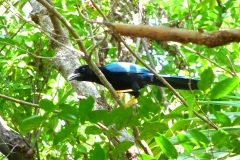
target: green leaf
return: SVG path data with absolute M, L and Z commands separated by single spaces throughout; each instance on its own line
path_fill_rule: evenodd
M 204 153 L 196 155 L 197 158 L 202 159 L 212 159 L 212 154 L 208 153 Z
M 191 153 L 193 149 L 193 144 L 192 144 L 190 139 L 185 135 L 183 134 L 178 134 L 177 136 L 178 140 L 180 143 L 188 153 Z
M 104 116 L 105 118 L 108 112 L 107 110 L 94 110 L 96 111 L 91 111 L 88 115 L 89 121 L 92 123 L 96 123 L 104 119 Z
M 207 137 L 202 133 L 195 129 L 193 129 L 190 131 L 189 132 L 194 139 L 202 144 L 204 148 L 205 147 L 206 148 L 210 142 L 209 141 Z
M 54 105 L 53 102 L 47 99 L 42 99 L 41 101 L 40 99 L 39 106 L 39 107 L 46 111 L 51 112 L 53 111 L 58 107 Z
M 158 134 L 156 133 L 162 133 L 164 131 L 168 129 L 168 127 L 165 123 L 157 122 L 148 122 L 150 123 L 146 123 L 143 125 L 143 129 L 140 133 L 140 137 L 139 135 L 138 139 L 147 140 L 147 139 L 152 138 Z
M 41 123 L 45 121 L 47 119 L 44 116 L 34 115 L 32 116 L 31 116 L 22 120 L 20 124 L 20 130 L 24 133 L 26 133 L 33 129 L 38 128 L 40 127 Z
M 3 20 L 7 18 L 4 16 L 0 16 L 0 20 L 2 21 Z M 0 24 L 0 26 L 1 26 L 1 25 Z
M 189 142 L 190 141 L 189 137 L 186 136 L 186 135 L 179 133 L 177 136 L 177 137 L 179 141 L 179 142 L 183 143 L 184 142 Z
M 55 116 L 50 116 L 52 117 L 48 118 L 48 121 L 44 124 L 44 128 L 46 125 L 46 128 L 49 128 L 49 131 L 54 131 L 54 129 L 56 129 L 59 123 L 59 118 L 58 117 L 54 115 Z
M 215 75 L 214 74 L 211 68 L 207 68 L 209 69 L 204 70 L 201 75 L 201 79 L 198 83 L 198 87 L 206 93 L 208 89 L 210 89 L 211 86 L 214 80 Z
M 133 115 L 133 107 L 131 106 L 132 107 L 128 107 L 123 110 L 124 111 L 122 115 L 120 116 L 119 117 L 118 121 L 116 123 L 116 129 L 120 130 L 121 129 L 125 127 L 131 126 L 134 124 L 131 122 L 135 121 L 133 122 L 138 124 L 138 122 L 136 116 Z
M 54 138 L 53 143 L 54 146 L 58 144 L 59 142 L 63 142 L 66 138 L 70 137 L 72 131 L 74 131 L 78 126 L 71 124 L 73 125 L 69 125 L 64 128 L 65 129 L 60 130 L 60 132 L 58 132 Z
M 222 130 L 220 130 L 218 131 L 212 135 L 211 140 L 215 147 L 224 148 L 226 145 L 226 143 L 229 143 L 228 137 L 228 133 Z
M 204 7 L 207 7 L 207 5 L 209 2 L 209 0 L 204 0 L 200 2 L 196 9 L 196 10 L 200 10 Z
M 119 121 L 119 120 L 124 113 L 125 108 L 121 106 L 117 108 L 112 110 L 113 111 L 109 112 L 103 120 L 103 122 L 105 126 L 109 126 Z
M 5 45 L 9 44 L 14 46 L 19 44 L 16 43 L 16 42 L 11 39 L 4 36 L 5 35 L 0 35 L 0 45 L 1 43 Z
M 209 4 L 211 9 L 215 9 L 214 8 L 216 5 L 216 0 L 209 0 Z
M 113 151 L 113 155 L 114 159 L 116 158 L 118 154 L 123 153 L 129 149 L 133 144 L 134 146 L 134 143 L 130 141 L 121 141 L 123 142 L 119 143 Z
M 173 134 L 177 134 L 177 132 L 183 130 L 187 130 L 189 127 L 191 120 L 189 119 L 181 119 L 183 120 L 179 120 L 173 124 L 171 128 L 169 128 L 165 134 L 165 136 L 169 136 L 167 137 L 173 136 Z
M 232 126 L 235 126 L 240 124 L 240 116 L 237 116 L 232 123 Z
M 216 84 L 212 90 L 211 91 L 211 99 L 217 99 L 223 97 L 228 94 L 233 90 L 234 90 L 239 83 L 239 78 L 233 77 L 235 78 L 228 78 L 224 80 L 217 83 Z
M 147 97 L 143 96 L 139 96 L 141 97 L 138 99 L 139 104 L 141 104 L 140 108 L 139 106 L 138 109 L 139 114 L 140 114 L 145 117 L 148 118 L 149 118 L 149 114 L 152 113 L 159 113 L 160 109 L 158 105 L 155 104 L 157 103 L 153 103 L 152 99 L 146 96 Z
M 99 128 L 95 126 L 88 126 L 87 128 L 86 126 L 85 133 L 85 134 L 89 134 L 98 135 L 102 133 L 103 132 L 102 129 Z
M 202 104 L 210 104 L 223 106 L 227 106 L 240 107 L 240 101 L 197 101 L 197 103 Z
M 92 110 L 94 106 L 94 101 L 93 97 L 89 96 L 87 99 L 83 99 L 80 101 L 79 108 L 79 113 L 81 121 L 82 122 L 83 122 L 87 119 L 86 118 L 88 115 Z
M 231 121 L 228 116 L 221 112 L 217 111 L 215 112 L 214 113 L 215 118 L 216 117 L 220 124 L 221 123 L 223 125 L 230 126 L 231 125 Z
M 139 159 L 146 160 L 157 160 L 155 158 L 149 155 L 145 154 L 142 154 L 138 155 Z
M 88 153 L 87 148 L 83 145 L 81 144 L 77 144 L 78 151 L 82 153 Z
M 130 107 L 126 107 L 128 108 L 123 107 L 119 107 L 115 109 L 108 113 L 104 119 L 103 120 L 104 125 L 108 126 L 113 124 L 115 123 L 118 130 L 122 129 L 124 127 L 130 126 L 134 126 L 139 124 L 137 117 L 134 115 L 133 114 L 133 108 L 132 106 Z
M 195 101 L 196 101 L 195 95 L 191 94 L 187 97 L 186 96 L 186 101 L 188 104 L 188 110 L 189 114 L 188 112 L 190 118 L 191 117 L 193 116 L 193 109 L 195 105 Z
M 64 89 L 62 92 L 59 92 L 63 94 L 58 94 L 58 101 L 56 105 L 60 105 L 60 104 L 64 103 L 69 96 L 72 93 L 72 90 L 65 91 Z M 62 92 L 63 92 L 63 93 Z
M 95 143 L 94 146 L 94 150 L 91 150 L 90 152 L 90 156 L 91 154 L 90 160 L 104 160 L 105 159 L 105 155 L 104 151 L 99 144 L 100 143 Z
M 60 107 L 61 111 L 57 114 L 59 118 L 66 120 L 69 120 L 73 122 L 77 122 L 75 121 L 78 120 L 79 116 L 78 111 L 76 108 L 66 104 L 61 104 Z
M 176 159 L 178 156 L 178 154 L 173 144 L 166 138 L 162 135 L 161 135 L 157 137 L 155 137 L 156 144 L 157 143 L 159 145 L 165 155 L 170 158 Z

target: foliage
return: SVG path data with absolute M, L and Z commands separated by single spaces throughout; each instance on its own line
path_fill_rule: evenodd
M 192 44 L 185 45 L 168 42 L 154 42 L 148 41 L 150 57 L 160 74 L 179 75 L 195 77 L 201 79 L 198 85 L 201 91 L 179 91 L 189 105 L 188 109 L 176 98 L 170 90 L 164 88 L 164 94 L 160 92 L 159 88 L 150 86 L 141 90 L 141 96 L 137 103 L 127 108 L 122 107 L 112 108 L 108 110 L 94 110 L 94 99 L 90 97 L 79 101 L 69 83 L 55 70 L 47 57 L 54 57 L 54 52 L 49 45 L 49 39 L 38 29 L 15 16 L 8 8 L 7 3 L 1 2 L 4 11 L 1 15 L 0 36 L 0 93 L 7 96 L 16 98 L 23 101 L 39 104 L 39 108 L 35 108 L 22 104 L 17 103 L 1 98 L 0 103 L 0 114 L 13 129 L 23 135 L 33 135 L 29 138 L 32 143 L 37 140 L 36 149 L 42 159 L 63 159 L 66 154 L 72 159 L 125 159 L 123 153 L 136 143 L 142 153 L 137 155 L 142 159 L 191 159 L 223 159 L 239 157 L 240 112 L 238 112 L 240 105 L 239 79 L 234 75 L 240 73 L 239 44 L 235 43 L 215 48 L 209 48 Z M 200 28 L 205 32 L 209 31 L 236 28 L 240 25 L 239 1 L 222 1 L 222 5 L 213 0 L 193 1 L 174 0 L 162 1 L 144 0 L 141 7 L 138 1 L 124 2 L 116 1 L 111 2 L 103 0 L 95 3 L 101 8 L 101 12 L 107 17 L 109 22 L 127 23 L 132 24 L 137 21 L 136 16 L 142 16 L 142 23 L 153 25 L 162 25 L 193 30 Z M 89 19 L 95 20 L 103 18 L 90 1 L 79 2 L 70 0 L 66 1 L 55 0 L 53 3 L 56 8 L 70 23 L 83 39 L 84 46 L 89 53 L 93 47 L 92 37 L 89 33 L 89 25 L 82 15 L 86 12 Z M 117 48 L 118 44 L 114 36 L 109 35 L 106 42 L 107 46 L 100 45 L 97 49 L 101 54 L 105 54 L 104 58 L 100 59 L 100 63 L 109 63 L 117 61 L 130 61 L 134 58 L 123 48 Z M 146 62 L 151 62 L 142 44 L 136 45 L 137 38 L 125 37 L 130 47 Z M 134 137 L 133 141 L 123 141 L 117 144 L 109 142 L 119 136 L 120 129 L 126 129 L 130 135 Z M 194 115 L 193 110 L 206 117 L 220 129 L 215 130 Z M 104 26 L 94 24 L 90 24 L 96 37 L 95 41 L 99 41 L 98 36 L 103 36 Z M 23 15 L 27 15 L 27 1 L 20 1 L 14 6 Z M 148 155 L 139 143 L 140 139 L 145 141 L 154 155 Z M 110 106 L 114 106 L 114 101 L 105 89 L 105 95 Z M 139 135 L 134 134 L 134 127 L 139 131 Z M 97 57 L 93 56 L 93 61 L 97 61 Z M 81 58 L 80 63 L 86 63 Z M 124 101 L 130 98 L 126 95 Z M 165 103 L 165 97 L 168 105 Z

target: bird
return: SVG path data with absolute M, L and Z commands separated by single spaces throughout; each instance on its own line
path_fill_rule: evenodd
M 155 75 L 145 68 L 135 64 L 127 62 L 116 62 L 103 66 L 99 67 L 99 68 L 113 88 L 119 93 L 123 92 L 128 93 L 135 97 L 126 104 L 131 103 L 140 96 L 140 90 L 145 87 L 149 85 L 153 85 L 162 87 L 166 87 L 162 82 L 155 77 Z M 88 65 L 83 65 L 74 70 L 75 71 L 68 76 L 67 79 L 69 81 L 75 80 L 80 81 L 85 81 L 94 82 L 98 84 L 103 85 L 101 81 L 93 71 Z M 197 84 L 199 80 L 188 78 L 177 76 L 171 76 L 161 75 L 174 89 L 189 90 L 195 90 L 199 88 Z

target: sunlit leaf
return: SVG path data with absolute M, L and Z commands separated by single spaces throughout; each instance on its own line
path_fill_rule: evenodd
M 75 125 L 69 125 L 67 126 L 63 129 L 58 132 L 54 138 L 53 143 L 53 145 L 56 145 L 61 142 L 64 142 L 65 139 L 69 137 L 70 137 L 71 132 L 78 126 Z
M 158 134 L 156 133 L 161 133 L 166 130 L 168 129 L 168 127 L 165 123 L 157 122 L 153 122 L 151 123 L 147 123 L 143 125 L 143 129 L 140 133 L 139 139 L 147 139 L 152 138 Z
M 102 133 L 103 132 L 102 129 L 99 128 L 95 126 L 88 126 L 87 128 L 86 126 L 85 133 L 88 134 L 96 134 L 97 135 Z
M 228 94 L 236 88 L 236 87 L 239 83 L 239 78 L 235 78 L 236 77 L 232 78 L 228 78 L 224 80 L 217 83 L 216 84 L 212 90 L 211 91 L 211 99 L 217 99 L 223 97 Z
M 193 149 L 193 145 L 194 144 L 190 143 L 191 142 L 189 138 L 190 137 L 185 136 L 187 135 L 182 134 L 178 134 L 177 137 L 180 143 L 188 153 L 191 153 Z
M 20 130 L 25 133 L 33 129 L 38 128 L 39 128 L 42 123 L 43 122 L 47 119 L 43 116 L 35 115 L 32 116 L 28 117 L 22 120 L 20 124 Z
M 191 135 L 195 140 L 200 142 L 204 147 L 207 147 L 209 143 L 209 141 L 207 137 L 202 133 L 199 131 L 195 129 L 190 130 L 189 132 Z
M 105 154 L 103 148 L 101 148 L 101 146 L 97 143 L 96 143 L 92 146 L 95 148 L 91 151 L 90 152 L 90 156 L 91 154 L 90 160 L 101 160 L 105 159 Z
M 118 154 L 123 153 L 129 149 L 133 144 L 134 146 L 134 143 L 130 141 L 122 141 L 122 142 L 118 144 L 115 148 L 113 152 L 113 157 L 116 157 Z
M 105 110 L 94 110 L 96 111 L 91 111 L 88 115 L 89 121 L 93 123 L 99 122 L 99 121 L 103 120 L 105 116 L 106 116 L 108 112 Z
M 203 70 L 205 71 L 201 73 L 201 79 L 198 83 L 198 87 L 205 92 L 209 89 L 210 89 L 211 86 L 214 80 L 215 75 L 214 74 L 211 68 L 207 68 L 209 69 Z
M 52 112 L 53 111 L 58 107 L 54 105 L 53 102 L 47 99 L 42 99 L 39 103 L 39 107 L 45 110 L 46 111 Z
M 64 104 L 60 105 L 60 107 L 61 111 L 57 114 L 59 118 L 66 120 L 69 120 L 73 122 L 76 122 L 77 119 L 78 121 L 79 117 L 79 116 L 77 108 L 73 107 L 70 107 L 72 106 L 65 104 Z
M 161 136 L 155 137 L 155 140 L 159 146 L 162 150 L 163 152 L 167 157 L 176 159 L 178 156 L 178 154 L 175 148 L 171 142 L 166 138 L 164 136 L 160 135 Z
M 231 121 L 228 116 L 221 112 L 216 111 L 215 113 L 214 111 L 214 114 L 220 124 L 221 123 L 223 125 L 231 126 L 229 125 L 231 125 Z
M 78 112 L 80 116 L 81 120 L 81 122 L 84 122 L 86 117 L 87 117 L 87 116 L 92 110 L 94 106 L 94 101 L 93 97 L 89 96 L 91 97 L 86 98 L 88 99 L 83 99 L 80 101 L 79 108 L 79 112 Z

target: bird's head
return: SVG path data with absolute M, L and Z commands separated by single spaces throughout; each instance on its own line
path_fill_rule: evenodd
M 94 72 L 90 69 L 88 65 L 84 65 L 80 67 L 76 69 L 75 69 L 74 73 L 72 73 L 68 76 L 67 80 L 70 81 L 74 80 L 81 81 L 93 81 L 91 80 L 93 76 L 95 76 Z

